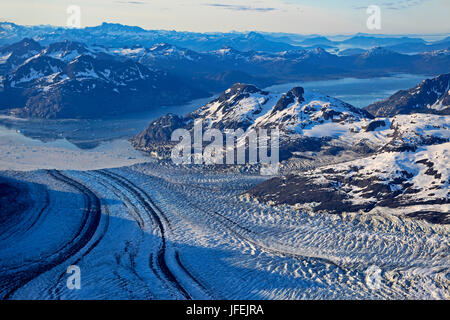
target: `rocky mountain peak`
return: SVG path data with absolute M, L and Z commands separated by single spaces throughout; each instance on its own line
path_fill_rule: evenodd
M 268 93 L 261 90 L 255 86 L 253 85 L 240 83 L 236 83 L 230 88 L 223 92 L 221 96 L 217 99 L 217 101 L 222 102 L 230 100 L 233 97 L 235 97 L 235 100 L 239 100 L 245 97 L 247 97 L 251 94 L 258 93 L 265 95 L 269 94 Z
M 283 95 L 272 110 L 272 114 L 274 114 L 285 109 L 290 105 L 294 103 L 298 103 L 299 104 L 303 102 L 304 100 L 303 95 L 305 90 L 301 87 L 295 87 L 287 92 L 287 93 Z

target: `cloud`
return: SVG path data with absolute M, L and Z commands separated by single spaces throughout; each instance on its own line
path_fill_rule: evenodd
M 230 10 L 239 11 L 250 11 L 265 12 L 277 10 L 276 8 L 270 7 L 253 7 L 242 5 L 230 5 L 224 4 L 214 3 L 212 4 L 204 4 L 205 6 L 216 7 Z
M 399 0 L 397 1 L 392 1 L 386 2 L 388 1 L 377 3 L 372 3 L 379 5 L 382 9 L 395 10 L 407 9 L 413 7 L 422 5 L 424 3 L 430 1 L 428 0 Z M 360 6 L 354 6 L 353 8 L 357 10 L 367 9 L 367 6 L 363 6 L 359 5 Z
M 117 3 L 125 4 L 140 5 L 148 4 L 147 2 L 141 1 L 114 1 Z

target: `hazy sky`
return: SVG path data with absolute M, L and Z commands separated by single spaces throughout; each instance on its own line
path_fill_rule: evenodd
M 80 6 L 82 14 L 81 19 L 82 26 L 92 26 L 105 22 L 116 22 L 129 25 L 137 25 L 147 29 L 161 29 L 199 31 L 246 31 L 250 30 L 309 34 L 313 33 L 328 34 L 365 32 L 374 33 L 366 28 L 367 15 L 366 8 L 370 5 L 378 5 L 381 9 L 381 29 L 376 33 L 450 33 L 450 0 L 247 0 L 129 0 L 0 0 L 0 21 L 7 21 L 19 24 L 32 25 L 39 24 L 66 25 L 67 17 L 66 8 L 72 4 Z

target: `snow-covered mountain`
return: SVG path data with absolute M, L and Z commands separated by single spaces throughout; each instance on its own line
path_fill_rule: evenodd
M 317 169 L 283 177 L 269 180 L 249 190 L 248 194 L 262 201 L 274 204 L 286 204 L 307 210 L 318 212 L 337 213 L 362 211 L 367 212 L 373 211 L 404 215 L 414 218 L 426 220 L 435 223 L 450 224 L 450 215 L 449 211 L 450 201 L 450 170 L 448 164 L 450 160 L 450 142 L 441 144 L 422 147 L 415 152 L 385 152 L 369 157 L 335 165 L 324 166 Z
M 171 133 L 178 128 L 193 130 L 194 124 L 202 120 L 203 129 L 214 128 L 226 132 L 231 129 L 254 130 L 278 128 L 280 132 L 280 160 L 289 160 L 286 164 L 286 168 L 292 168 L 293 162 L 300 161 L 302 167 L 312 167 L 329 163 L 354 159 L 382 152 L 394 152 L 415 151 L 422 146 L 437 145 L 450 141 L 450 124 L 446 115 L 424 114 L 398 115 L 391 118 L 374 118 L 369 112 L 354 107 L 340 100 L 296 87 L 283 94 L 272 93 L 259 89 L 252 85 L 236 84 L 224 92 L 218 98 L 189 114 L 182 117 L 172 114 L 160 118 L 151 123 L 147 128 L 131 140 L 134 147 L 139 150 L 151 153 L 163 158 L 169 156 L 174 144 L 171 140 Z
M 139 47 L 114 49 L 114 54 L 123 54 L 149 67 L 159 67 L 173 72 L 180 77 L 187 78 L 204 89 L 209 88 L 215 91 L 222 91 L 237 82 L 247 82 L 262 87 L 281 82 L 297 81 L 301 79 L 315 79 L 319 78 L 356 76 L 361 77 L 387 75 L 393 73 L 440 73 L 449 72 L 450 56 L 444 51 L 439 54 L 432 52 L 413 55 L 401 54 L 379 47 L 352 56 L 341 56 L 332 54 L 321 48 L 308 49 L 296 48 L 278 52 L 248 51 L 242 51 L 230 46 L 225 46 L 218 49 L 205 52 L 198 52 L 165 43 L 161 43 L 149 48 Z
M 11 45 L 0 48 L 0 75 L 8 73 L 12 71 L 19 66 L 28 59 L 33 56 L 40 52 L 42 48 L 39 43 L 29 38 L 25 38 L 19 42 L 15 43 Z
M 248 129 L 279 128 L 286 143 L 290 143 L 296 139 L 304 139 L 302 131 L 321 125 L 350 123 L 364 119 L 372 118 L 370 114 L 337 99 L 306 91 L 300 87 L 294 88 L 285 94 L 268 93 L 252 85 L 242 84 L 235 84 L 211 102 L 183 117 L 176 116 L 171 114 L 154 121 L 148 128 L 133 139 L 133 143 L 135 147 L 142 150 L 153 151 L 154 146 L 166 143 L 170 144 L 170 135 L 174 129 L 181 128 L 192 129 L 194 122 L 202 120 L 204 129 L 213 128 L 222 130 L 233 129 Z
M 191 116 L 196 119 L 200 118 L 212 128 L 225 129 L 241 128 L 245 130 L 249 128 L 265 128 L 278 127 L 287 133 L 300 133 L 304 130 L 320 124 L 331 123 L 343 123 L 357 121 L 371 118 L 371 115 L 363 110 L 354 107 L 340 100 L 308 91 L 300 87 L 293 88 L 284 94 L 273 94 L 259 89 L 252 85 L 236 84 L 226 91 L 218 98 L 192 113 Z
M 102 23 L 101 25 L 79 29 L 72 29 L 45 25 L 35 26 L 23 26 L 8 22 L 0 22 L 0 45 L 16 42 L 25 37 L 37 39 L 46 44 L 54 42 L 60 42 L 64 40 L 79 41 L 92 45 L 100 44 L 109 47 L 116 47 L 124 45 L 133 46 L 138 43 L 146 47 L 150 47 L 158 43 L 164 42 L 198 51 L 207 51 L 216 50 L 224 46 L 231 46 L 239 50 L 245 51 L 254 50 L 262 50 L 274 52 L 297 48 L 292 44 L 281 41 L 273 37 L 269 34 L 265 35 L 255 32 L 206 33 L 184 32 L 161 30 L 147 30 L 134 26 L 130 26 L 114 23 Z M 292 35 L 297 38 L 300 35 Z
M 16 42 L 25 37 L 39 39 L 47 44 L 64 40 L 81 41 L 91 45 L 99 44 L 113 48 L 119 44 L 132 46 L 138 43 L 149 48 L 159 42 L 165 42 L 188 48 L 195 51 L 208 51 L 217 50 L 225 46 L 230 46 L 238 50 L 245 51 L 257 50 L 275 52 L 310 46 L 335 47 L 355 47 L 368 49 L 375 46 L 388 46 L 394 48 L 400 52 L 411 53 L 443 49 L 450 43 L 448 38 L 433 42 L 427 42 L 420 38 L 407 36 L 395 37 L 385 35 L 357 34 L 352 37 L 340 37 L 343 41 L 332 41 L 322 36 L 263 32 L 202 33 L 161 30 L 146 30 L 140 27 L 123 25 L 115 23 L 103 23 L 97 26 L 78 29 L 71 29 L 46 25 L 34 26 L 23 26 L 8 22 L 0 22 L 0 44 Z
M 383 150 L 395 151 L 402 150 L 414 150 L 419 146 L 441 143 L 450 140 L 450 129 L 446 116 L 420 114 L 374 119 L 372 115 L 364 110 L 356 108 L 338 99 L 305 90 L 301 87 L 296 87 L 283 94 L 269 93 L 252 85 L 236 84 L 224 92 L 221 96 L 193 112 L 182 117 L 171 114 L 156 120 L 132 140 L 134 147 L 147 152 L 154 152 L 163 157 L 168 155 L 167 151 L 171 148 L 172 144 L 170 140 L 171 134 L 175 129 L 182 128 L 192 131 L 194 122 L 202 120 L 203 128 L 215 128 L 224 131 L 231 129 L 254 130 L 276 128 L 280 129 L 280 146 L 283 159 L 304 155 L 308 152 L 331 152 L 330 148 L 339 154 L 349 150 L 359 154 L 368 154 Z
M 194 51 L 188 49 L 182 48 L 166 43 L 158 43 L 151 47 L 147 48 L 138 45 L 131 47 L 115 48 L 111 48 L 107 49 L 109 53 L 119 56 L 121 56 L 135 60 L 139 62 L 147 65 L 151 65 L 155 63 L 161 59 L 183 60 L 194 61 L 200 59 L 202 59 L 202 55 Z
M 450 224 L 450 181 L 448 165 L 450 146 L 450 116 L 448 112 L 448 83 L 449 75 L 443 75 L 431 80 L 426 80 L 410 91 L 401 91 L 385 101 L 377 103 L 380 113 L 374 112 L 377 118 L 361 117 L 353 120 L 319 124 L 315 123 L 311 126 L 302 130 L 302 135 L 319 138 L 329 137 L 333 139 L 328 144 L 340 147 L 341 151 L 326 159 L 323 152 L 305 152 L 301 150 L 292 154 L 309 159 L 301 161 L 302 166 L 286 171 L 287 175 L 266 181 L 248 191 L 247 196 L 275 205 L 289 205 L 302 210 L 331 213 L 368 212 L 379 212 L 387 214 L 402 215 L 435 223 Z M 366 151 L 351 155 L 349 146 L 361 146 Z
M 144 65 L 149 68 L 167 71 L 203 91 L 212 92 L 220 92 L 237 82 L 252 83 L 260 87 L 266 87 L 277 83 L 298 81 L 302 79 L 309 80 L 352 76 L 357 77 L 379 76 L 395 73 L 441 73 L 450 72 L 450 55 L 445 50 L 441 52 L 431 52 L 413 55 L 400 54 L 379 47 L 352 56 L 341 56 L 330 53 L 320 47 L 311 49 L 293 47 L 285 48 L 279 52 L 250 50 L 239 50 L 240 46 L 235 47 L 232 43 L 210 50 L 199 52 L 166 42 L 156 42 L 159 38 L 155 38 L 151 45 L 137 40 L 130 46 L 128 42 L 118 43 L 114 42 L 112 46 L 105 47 L 94 41 L 80 42 L 83 36 L 75 41 L 67 40 L 49 43 L 44 49 L 34 40 L 28 39 L 11 46 L 3 48 L 0 54 L 0 77 L 12 72 L 28 59 L 38 54 L 58 59 L 68 63 L 80 55 L 89 55 L 96 58 L 124 60 L 129 59 Z M 114 35 L 122 29 L 116 25 L 105 25 L 106 30 Z M 93 39 L 100 36 L 98 28 L 93 28 L 90 35 Z M 26 43 L 31 44 L 25 55 L 22 51 Z M 12 47 L 23 48 L 12 55 Z M 136 30 L 130 29 L 138 35 L 143 35 Z M 131 32 L 126 27 L 122 32 Z
M 70 65 L 80 57 L 90 57 L 99 68 L 108 69 L 103 62 L 108 60 L 111 68 L 121 68 L 120 63 L 127 65 L 132 61 L 137 64 L 139 69 L 145 68 L 158 74 L 159 81 L 168 85 L 148 84 L 149 88 L 159 87 L 168 92 L 153 94 L 149 101 L 159 101 L 148 105 L 159 105 L 162 95 L 166 101 L 160 103 L 167 105 L 185 102 L 188 97 L 206 96 L 206 92 L 219 92 L 237 82 L 252 83 L 260 87 L 265 87 L 275 83 L 293 81 L 297 81 L 301 78 L 321 78 L 354 75 L 377 75 L 389 72 L 406 72 L 412 68 L 416 72 L 447 69 L 450 64 L 450 56 L 445 51 L 438 54 L 434 52 L 412 56 L 399 54 L 382 48 L 375 48 L 360 55 L 348 56 L 337 56 L 320 48 L 310 49 L 290 49 L 275 53 L 251 51 L 243 52 L 230 47 L 224 47 L 220 49 L 201 53 L 166 43 L 159 43 L 150 47 L 135 45 L 131 47 L 106 47 L 74 41 L 65 41 L 52 43 L 45 47 L 30 39 L 25 39 L 18 43 L 2 48 L 0 54 L 0 108 L 22 108 L 31 94 L 39 91 L 40 86 L 32 86 L 30 82 L 39 81 L 43 89 L 48 90 L 60 81 L 44 84 L 54 72 L 38 72 L 35 67 L 42 68 L 49 63 L 56 65 L 55 60 Z M 27 84 L 34 88 L 25 92 L 7 92 L 12 88 L 25 88 Z M 54 80 L 62 79 L 66 76 L 73 80 L 73 76 L 63 73 L 53 76 Z M 436 109 L 448 102 L 445 97 L 436 103 Z M 117 109 L 119 104 L 130 100 L 112 99 Z M 119 89 L 115 87 L 107 90 L 114 96 Z M 173 81 L 173 85 L 163 79 L 166 73 Z M 87 64 L 84 74 L 89 74 L 91 69 Z M 108 81 L 105 77 L 100 75 L 99 80 Z M 98 83 L 90 90 L 103 86 Z M 80 66 L 81 61 L 87 60 L 83 58 L 76 65 Z M 176 91 L 175 85 L 183 89 Z M 106 93 L 98 93 L 98 97 Z M 119 112 L 114 109 L 113 114 Z M 39 67 L 41 61 L 44 65 Z M 22 114 L 27 115 L 28 111 Z
M 436 223 L 450 223 L 448 210 L 450 201 L 448 160 L 450 147 L 450 123 L 448 115 L 417 113 L 386 118 L 374 118 L 371 114 L 332 97 L 322 95 L 297 87 L 283 94 L 270 93 L 251 85 L 237 84 L 224 92 L 221 96 L 193 112 L 182 117 L 170 114 L 154 121 L 131 141 L 135 148 L 162 158 L 168 157 L 175 143 L 170 141 L 172 132 L 179 128 L 190 130 L 202 119 L 203 128 L 216 128 L 225 133 L 231 129 L 280 129 L 280 145 L 281 173 L 287 175 L 269 180 L 249 190 L 244 197 L 251 197 L 270 204 L 290 205 L 306 210 L 334 213 L 380 210 L 394 214 L 402 214 Z M 244 143 L 245 135 L 238 143 Z
M 3 76 L 0 94 L 0 109 L 10 109 L 12 114 L 24 117 L 55 118 L 78 118 L 103 116 L 148 110 L 156 106 L 179 104 L 206 95 L 203 91 L 194 88 L 166 71 L 151 69 L 131 59 L 119 59 L 101 47 L 92 47 L 76 42 L 68 42 L 54 43 L 42 49 L 32 41 L 25 46 L 25 41 L 13 47 L 15 56 L 22 51 L 22 59 L 9 74 Z M 11 61 L 12 53 L 7 61 L 7 65 L 14 66 Z M 25 47 L 35 48 L 23 52 Z
M 41 53 L 41 55 L 52 57 L 56 59 L 62 60 L 65 62 L 69 62 L 82 55 L 94 57 L 98 58 L 113 59 L 113 55 L 108 52 L 107 48 L 100 46 L 89 46 L 83 43 L 79 42 L 64 40 L 66 41 L 52 43 L 44 49 Z
M 401 90 L 385 100 L 370 105 L 365 109 L 376 116 L 392 116 L 398 114 L 408 114 L 418 112 L 427 113 L 450 114 L 450 73 L 438 76 L 432 79 L 427 79 L 422 82 L 413 88 L 408 90 Z

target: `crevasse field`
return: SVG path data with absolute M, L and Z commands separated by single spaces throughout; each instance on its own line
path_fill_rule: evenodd
M 3 298 L 22 299 L 297 299 L 419 298 L 426 299 L 449 298 L 448 276 L 449 226 L 434 225 L 383 213 L 339 215 L 308 214 L 288 207 L 272 207 L 249 200 L 239 194 L 266 178 L 251 174 L 199 171 L 194 168 L 175 167 L 171 164 L 153 162 L 124 168 L 90 171 L 60 171 L 6 172 L 7 177 L 26 182 L 33 205 L 25 210 L 13 225 L 2 225 L 0 244 L 0 283 L 5 283 L 8 277 L 14 276 L 15 281 L 7 280 L 8 286 L 2 285 L 0 293 Z M 67 267 L 74 264 L 80 266 L 82 277 L 82 290 L 67 290 Z M 381 270 L 379 287 L 374 288 L 366 272 L 372 265 Z

